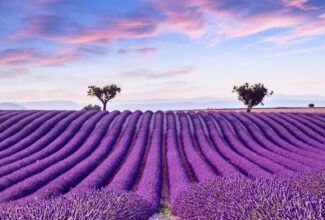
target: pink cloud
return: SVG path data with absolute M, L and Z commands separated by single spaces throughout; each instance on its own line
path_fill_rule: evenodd
M 34 57 L 33 61 L 40 63 L 44 65 L 62 64 L 77 60 L 78 60 L 83 57 L 83 54 L 75 50 L 64 50 L 52 54 L 48 56 L 38 56 Z
M 257 6 L 252 3 L 254 2 L 239 1 L 237 6 L 227 4 L 231 4 L 231 2 L 224 1 L 202 0 L 189 0 L 185 2 L 179 2 L 175 3 L 171 0 L 166 0 L 164 1 L 156 1 L 155 7 L 164 12 L 167 16 L 170 22 L 165 24 L 167 29 L 172 30 L 179 30 L 184 32 L 188 31 L 188 34 L 195 33 L 199 34 L 192 34 L 192 36 L 200 37 L 202 36 L 212 42 L 220 42 L 228 39 L 242 37 L 251 35 L 275 28 L 286 27 L 292 27 L 302 22 L 306 17 L 292 13 L 278 7 L 277 10 L 255 11 Z M 246 7 L 240 7 L 240 2 Z
M 216 32 L 220 35 L 224 35 L 228 38 L 233 38 L 247 36 L 265 31 L 270 29 L 284 27 L 290 27 L 299 24 L 303 19 L 297 16 L 288 14 L 281 12 L 270 12 L 264 14 L 256 15 L 248 17 L 240 18 L 229 18 L 225 21 L 217 24 L 217 28 Z
M 294 34 L 295 34 L 302 37 L 311 37 L 325 34 L 325 20 L 319 20 L 317 21 L 311 22 L 305 25 L 299 26 L 294 30 Z
M 266 38 L 261 42 L 264 42 L 276 44 L 282 46 L 291 45 L 289 44 L 299 43 L 310 39 L 316 37 L 325 35 L 325 19 L 318 19 L 318 20 L 306 23 L 298 26 L 291 31 L 286 33 L 280 34 Z
M 140 18 L 107 18 L 105 22 L 99 26 L 95 28 L 85 28 L 80 30 L 79 33 L 74 35 L 58 36 L 54 37 L 59 41 L 70 44 L 75 44 L 100 43 L 110 43 L 122 39 L 133 39 L 154 36 L 157 34 L 157 25 L 155 21 L 138 17 Z
M 15 77 L 28 74 L 30 65 L 33 64 L 44 66 L 54 65 L 67 63 L 72 61 L 77 60 L 83 57 L 83 54 L 75 50 L 63 50 L 55 52 L 49 53 L 41 52 L 35 49 L 28 48 L 30 49 L 8 49 L 0 52 L 0 66 L 2 69 L 0 72 L 0 78 L 8 78 Z
M 33 56 L 33 50 L 29 49 L 7 49 L 9 50 L 5 50 L 0 53 L 0 65 L 11 66 L 15 66 L 15 63 L 19 61 L 19 62 L 27 60 L 31 57 Z
M 36 16 L 29 19 L 27 27 L 16 34 L 16 38 L 42 38 L 66 45 L 105 45 L 118 41 L 128 39 L 137 39 L 157 36 L 161 33 L 170 32 L 174 33 L 176 32 L 184 34 L 192 38 L 197 38 L 205 40 L 205 42 L 221 42 L 229 39 L 243 37 L 255 34 L 275 28 L 289 27 L 293 28 L 312 19 L 303 12 L 297 13 L 287 8 L 295 7 L 306 10 L 312 10 L 317 8 L 311 5 L 308 0 L 254 1 L 245 0 L 231 1 L 199 0 L 176 1 L 174 0 L 154 0 L 147 3 L 148 8 L 146 13 L 138 13 L 121 17 L 104 16 L 99 19 L 100 20 L 96 25 L 85 27 L 63 18 L 59 16 L 48 15 L 44 16 Z M 121 50 L 120 54 L 130 52 Z M 46 0 L 51 4 L 53 0 Z
M 194 37 L 198 37 L 204 34 L 206 24 L 204 14 L 200 8 L 195 6 L 195 1 L 190 0 L 188 1 L 174 1 L 167 0 L 163 1 L 154 1 L 153 6 L 156 9 L 162 12 L 166 17 L 165 21 L 161 25 L 163 30 L 175 31 L 179 31 Z
M 92 27 L 83 27 L 61 17 L 53 15 L 46 15 L 36 16 L 29 18 L 25 28 L 16 33 L 15 39 L 36 38 L 44 38 L 66 44 L 80 44 L 103 43 L 110 43 L 124 39 L 133 39 L 157 36 L 159 33 L 167 31 L 178 31 L 190 35 L 201 35 L 205 25 L 203 15 L 200 11 L 182 4 L 178 4 L 177 8 L 168 4 L 160 4 L 159 7 L 156 5 L 152 7 L 159 10 L 164 15 L 158 18 L 154 15 L 142 15 L 118 17 L 107 16 L 102 18 L 98 24 Z
M 285 7 L 294 7 L 298 8 L 302 10 L 317 10 L 320 8 L 309 4 L 308 5 L 309 1 L 310 0 L 282 0 L 283 3 Z
M 48 54 L 42 53 L 33 49 L 7 49 L 9 50 L 5 50 L 0 53 L 0 65 L 9 67 L 24 66 L 27 64 L 34 63 L 45 65 L 61 64 L 69 62 L 75 60 L 80 59 L 83 55 L 77 51 L 73 50 L 66 50 L 55 52 Z

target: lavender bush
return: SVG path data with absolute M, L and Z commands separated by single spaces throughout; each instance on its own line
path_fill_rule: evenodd
M 145 165 L 141 174 L 141 178 L 139 182 L 136 187 L 136 193 L 144 198 L 149 201 L 156 210 L 158 210 L 160 200 L 162 184 L 162 145 L 163 139 L 162 141 L 163 131 L 163 114 L 160 110 L 154 114 L 154 127 L 153 127 L 151 140 L 147 157 L 145 160 Z
M 129 147 L 131 143 L 136 129 L 136 125 L 139 118 L 142 112 L 138 111 L 130 116 L 128 123 L 123 134 L 119 140 L 116 146 L 117 146 L 106 159 L 102 161 L 101 165 L 86 178 L 81 181 L 82 182 L 75 187 L 78 189 L 89 188 L 87 189 L 95 188 L 99 189 L 100 188 L 106 186 L 109 180 L 114 174 L 116 170 L 127 153 Z
M 220 152 L 214 148 L 213 144 L 209 142 L 209 140 L 208 136 L 204 131 L 202 124 L 197 114 L 193 112 L 190 112 L 189 114 L 193 124 L 194 130 L 194 135 L 203 154 L 208 160 L 211 165 L 215 168 L 219 174 L 219 175 L 226 176 L 239 175 L 240 173 L 230 162 L 226 160 Z
M 217 178 L 194 185 L 180 194 L 172 205 L 172 212 L 183 219 L 190 220 L 201 219 L 199 220 L 222 219 L 244 219 L 242 220 L 257 219 L 273 220 L 280 219 L 297 219 L 301 220 L 310 219 L 325 219 L 325 198 L 320 193 L 316 194 L 312 194 L 308 188 L 303 186 L 302 179 L 311 182 L 315 181 L 316 174 L 313 175 L 295 176 L 285 178 L 281 177 L 277 177 L 266 179 L 259 179 L 253 180 L 241 177 L 231 178 Z M 324 182 L 321 186 L 325 186 Z
M 37 141 L 39 146 L 40 144 L 40 149 L 45 146 L 43 145 L 45 144 L 41 145 L 40 140 L 44 137 L 47 137 L 48 141 L 48 144 L 51 140 L 51 135 L 49 131 L 52 131 L 56 129 L 52 129 L 55 125 L 64 120 L 67 116 L 72 114 L 72 112 L 67 111 L 65 112 L 61 112 L 54 117 L 53 116 L 50 120 L 44 121 L 46 122 L 42 121 L 40 126 L 38 125 L 37 129 L 27 128 L 29 129 L 29 133 L 27 137 L 26 138 L 22 138 L 21 136 L 16 137 L 18 141 L 18 143 L 14 144 L 12 142 L 10 143 L 10 147 L 5 149 L 0 152 L 0 162 L 1 160 L 0 166 L 6 164 L 9 162 L 13 161 L 12 158 L 16 157 L 18 152 L 28 149 L 27 151 L 30 151 L 29 147 Z M 33 131 L 30 133 L 31 129 Z M 3 141 L 1 144 L 2 145 Z
M 130 190 L 134 183 L 138 174 L 144 154 L 147 143 L 149 132 L 150 121 L 152 116 L 152 112 L 150 111 L 145 112 L 141 121 L 141 124 L 138 130 L 138 133 L 133 145 L 132 149 L 127 159 L 112 181 L 109 185 L 109 187 L 124 190 Z
M 180 148 L 178 140 L 178 136 L 176 128 L 176 123 L 175 116 L 173 112 L 167 112 L 167 122 L 166 141 L 166 145 L 167 165 L 168 169 L 169 187 L 170 200 L 173 201 L 178 193 L 185 187 L 190 184 L 190 180 L 183 163 L 180 152 Z
M 78 131 L 82 126 L 91 116 L 91 112 L 88 112 L 80 116 L 80 113 L 74 113 L 73 115 L 78 117 L 68 118 L 63 120 L 56 125 L 51 131 L 55 131 L 56 138 L 53 141 L 51 135 L 47 135 L 40 139 L 39 140 L 23 150 L 18 152 L 14 155 L 4 158 L 0 163 L 0 177 L 4 176 L 27 166 L 28 165 L 53 155 L 56 152 L 62 150 L 62 147 L 66 146 L 68 142 Z
M 198 113 L 201 114 L 209 130 L 209 134 L 211 137 L 212 141 L 218 150 L 219 151 L 225 156 L 227 160 L 231 162 L 236 168 L 241 170 L 241 172 L 245 172 L 245 175 L 253 177 L 269 177 L 271 174 L 265 170 L 258 166 L 253 162 L 242 156 L 235 151 L 231 145 L 228 144 L 220 132 L 217 128 L 211 116 L 210 116 L 206 113 Z
M 147 220 L 154 212 L 150 204 L 146 201 L 133 193 L 129 193 L 115 190 L 101 191 L 89 190 L 91 191 L 80 192 L 67 196 L 62 196 L 45 200 L 37 200 L 21 202 L 14 202 L 0 205 L 0 219 L 13 220 L 21 219 L 28 220 L 32 220 L 36 219 L 41 220 L 107 220 L 116 220 L 120 219 L 127 220 Z
M 67 146 L 63 151 L 56 154 L 53 154 L 48 158 L 17 171 L 1 179 L 0 184 L 0 189 L 3 190 L 0 194 L 0 201 L 8 201 L 17 199 L 30 194 L 34 192 L 41 187 L 55 178 L 58 172 L 64 172 L 65 170 L 60 167 L 52 170 L 47 169 L 46 172 L 39 173 L 37 176 L 33 176 L 33 178 L 29 178 L 30 176 L 39 172 L 47 168 L 52 164 L 59 167 L 58 161 L 62 160 L 66 157 L 73 156 L 73 153 L 77 151 L 78 152 L 86 149 L 79 148 L 81 145 L 87 138 L 96 125 L 98 121 L 102 119 L 105 113 L 99 112 L 85 124 L 87 125 L 81 129 L 81 132 L 77 133 L 70 141 Z
M 247 131 L 247 136 L 252 136 L 252 137 L 257 145 L 262 149 L 264 148 L 276 154 L 278 159 L 282 157 L 286 158 L 287 162 L 285 164 L 292 169 L 298 171 L 305 170 L 309 170 L 313 164 L 314 161 L 308 159 L 302 156 L 281 147 L 281 145 L 278 145 L 273 142 L 268 138 L 266 136 L 263 129 L 259 130 L 258 126 L 251 121 L 246 117 L 245 118 L 242 114 L 224 113 L 227 119 L 228 118 L 234 118 L 243 124 L 243 125 Z M 321 167 L 316 164 L 314 167 Z M 308 162 L 310 161 L 311 163 Z
M 178 114 L 180 122 L 180 135 L 181 141 L 186 158 L 187 158 L 191 168 L 196 175 L 195 176 L 198 181 L 202 181 L 213 178 L 215 174 L 209 165 L 204 161 L 202 157 L 200 157 L 200 152 L 197 150 L 192 137 L 190 129 L 188 120 L 186 114 L 183 112 L 179 112 Z

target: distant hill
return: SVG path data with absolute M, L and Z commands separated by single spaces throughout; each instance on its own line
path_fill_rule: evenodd
M 148 100 L 126 101 L 114 100 L 108 104 L 108 110 L 154 110 L 152 111 L 161 110 L 183 110 L 196 109 L 219 108 L 239 108 L 244 106 L 241 102 L 240 103 L 234 95 L 233 97 L 219 98 L 204 97 L 198 98 L 184 99 Z M 92 103 L 79 103 L 71 101 L 49 101 L 27 102 L 0 103 L 0 109 L 17 110 L 27 109 L 32 110 L 32 109 L 37 110 L 79 110 L 83 107 L 89 104 L 101 104 L 95 101 Z M 265 99 L 264 106 L 258 106 L 261 107 L 265 107 L 269 108 L 278 107 L 307 107 L 309 103 L 313 103 L 317 107 L 325 107 L 325 97 L 316 95 L 297 96 L 287 95 L 274 95 Z
M 11 103 L 0 103 L 0 109 L 3 110 L 24 110 L 27 109 L 23 106 L 17 104 Z
M 0 103 L 0 109 L 7 110 L 20 110 L 24 109 L 33 110 L 80 110 L 83 106 L 78 103 L 70 101 L 37 101 L 35 102 L 24 102 L 4 103 Z
M 72 101 L 40 101 L 36 102 L 21 102 L 17 104 L 24 106 L 28 109 L 33 109 L 38 110 L 42 109 L 46 110 L 50 110 L 54 109 L 59 110 L 79 110 L 83 107 L 80 104 Z

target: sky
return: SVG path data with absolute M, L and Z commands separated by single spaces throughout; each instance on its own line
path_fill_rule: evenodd
M 79 102 L 88 102 L 94 99 L 87 96 L 87 86 L 92 85 L 103 86 L 107 84 L 115 83 L 123 89 L 116 99 L 127 100 L 181 99 L 186 98 L 213 97 L 219 98 L 233 96 L 232 87 L 246 82 L 255 83 L 260 82 L 277 94 L 298 95 L 312 94 L 325 96 L 325 0 L 175 0 L 10 0 L 0 0 L 0 101 L 35 101 L 68 100 Z

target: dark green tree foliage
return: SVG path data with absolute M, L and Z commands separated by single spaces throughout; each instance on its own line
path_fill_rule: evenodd
M 101 107 L 98 105 L 90 105 L 92 104 L 88 105 L 82 108 L 82 110 L 94 110 L 101 111 Z
M 105 112 L 108 101 L 114 98 L 117 94 L 121 92 L 121 88 L 114 84 L 110 84 L 112 85 L 107 85 L 103 87 L 91 86 L 88 87 L 88 96 L 93 96 L 97 97 L 102 103 L 103 105 L 103 109 Z
M 270 96 L 274 93 L 272 92 L 274 91 L 268 92 L 268 89 L 264 87 L 264 85 L 260 83 L 252 85 L 249 85 L 249 83 L 246 83 L 240 86 L 234 86 L 233 88 L 233 92 L 236 92 L 238 95 L 238 99 L 244 103 L 247 107 L 247 112 L 250 112 L 253 107 L 259 105 L 259 104 L 264 105 L 263 100 L 265 96 Z
M 311 103 L 307 106 L 310 108 L 314 108 L 316 106 L 312 103 Z

